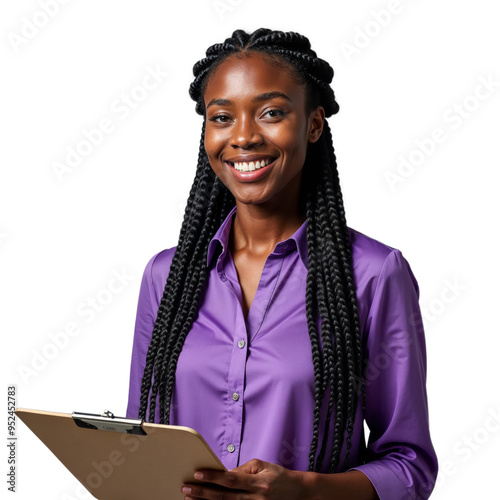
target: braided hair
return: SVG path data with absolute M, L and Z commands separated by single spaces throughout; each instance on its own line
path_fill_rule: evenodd
M 351 248 L 330 129 L 325 119 L 322 137 L 308 145 L 302 180 L 300 202 L 307 218 L 307 235 L 308 271 L 306 285 L 306 310 L 315 380 L 313 426 L 313 435 L 309 453 L 309 470 L 322 471 L 328 443 L 333 442 L 326 469 L 331 473 L 337 469 L 344 440 L 346 445 L 345 468 L 348 463 L 355 416 L 360 396 L 364 399 L 363 366 L 358 308 L 352 271 Z M 210 241 L 235 204 L 235 199 L 212 171 L 204 147 L 205 119 L 202 130 L 196 175 L 189 195 L 179 238 L 159 307 L 147 355 L 141 388 L 139 418 L 154 421 L 157 399 L 159 403 L 160 423 L 168 424 L 177 361 L 197 310 L 199 297 L 207 276 L 206 257 Z M 219 64 L 232 54 L 238 57 L 257 52 L 282 70 L 288 71 L 304 87 L 306 95 L 306 113 L 323 105 L 326 118 L 338 112 L 338 105 L 330 85 L 333 77 L 333 68 L 313 51 L 307 38 L 295 32 L 282 32 L 261 28 L 249 34 L 242 30 L 235 30 L 231 37 L 208 48 L 205 57 L 193 66 L 194 79 L 189 88 L 190 97 L 196 102 L 196 112 L 205 117 L 204 92 L 210 77 Z M 322 440 L 319 444 L 320 410 L 323 399 L 328 402 Z M 333 415 L 333 437 L 329 435 Z

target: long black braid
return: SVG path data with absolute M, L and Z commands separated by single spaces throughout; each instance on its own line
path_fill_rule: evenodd
M 348 466 L 354 422 L 360 395 L 364 401 L 363 364 L 358 309 L 352 270 L 351 248 L 329 125 L 325 119 L 323 132 L 318 141 L 309 144 L 303 172 L 300 203 L 306 214 L 307 230 L 308 273 L 306 287 L 306 309 L 315 378 L 315 397 L 313 433 L 309 456 L 309 470 L 321 471 L 328 443 L 333 442 L 327 470 L 332 473 L 337 469 L 345 436 L 347 450 L 344 467 Z M 207 276 L 206 258 L 209 243 L 217 230 L 235 204 L 234 197 L 213 173 L 204 148 L 205 120 L 202 130 L 196 175 L 190 192 L 177 246 L 160 304 L 149 347 L 142 382 L 139 417 L 154 422 L 157 399 L 159 400 L 160 422 L 168 425 L 177 361 L 197 310 L 199 298 Z M 207 49 L 205 57 L 193 66 L 194 79 L 189 90 L 198 114 L 205 116 L 203 95 L 210 76 L 218 65 L 232 54 L 242 58 L 245 53 L 258 52 L 279 68 L 289 72 L 306 89 L 306 113 L 322 105 L 328 118 L 339 110 L 331 85 L 334 70 L 311 49 L 309 39 L 297 33 L 276 31 L 262 28 L 250 34 L 242 30 L 233 31 L 232 37 Z M 321 403 L 327 394 L 328 403 L 322 440 L 319 444 L 320 413 Z M 330 439 L 330 423 L 334 414 L 333 435 Z M 321 320 L 318 332 L 318 316 Z

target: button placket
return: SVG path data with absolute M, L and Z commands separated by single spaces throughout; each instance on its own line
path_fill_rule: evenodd
M 246 368 L 247 346 L 247 328 L 244 319 L 243 314 L 237 314 L 236 322 L 234 326 L 234 334 L 233 347 L 229 366 L 227 384 L 227 410 L 225 420 L 226 424 L 223 440 L 223 453 L 221 458 L 227 468 L 233 468 L 239 466 L 239 455 L 242 432 L 243 420 L 243 392 Z M 226 275 L 227 280 L 226 284 L 229 288 L 237 300 L 238 299 L 233 281 L 234 277 Z

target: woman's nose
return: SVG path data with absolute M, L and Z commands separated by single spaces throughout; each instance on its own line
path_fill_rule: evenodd
M 242 118 L 237 120 L 232 128 L 231 145 L 234 147 L 247 148 L 253 145 L 260 144 L 263 140 L 259 130 L 258 124 L 250 118 Z

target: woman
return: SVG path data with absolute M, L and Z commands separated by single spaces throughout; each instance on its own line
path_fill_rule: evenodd
M 339 110 L 330 86 L 334 70 L 311 49 L 308 39 L 298 34 L 259 29 L 250 35 L 239 29 L 224 43 L 213 45 L 193 68 L 195 79 L 189 88 L 198 113 L 204 117 L 196 176 L 191 190 L 177 247 L 158 253 L 147 265 L 141 286 L 132 359 L 128 416 L 197 429 L 230 471 L 198 471 L 195 477 L 209 484 L 185 484 L 182 490 L 186 498 L 361 499 L 391 499 L 428 498 L 437 474 L 437 462 L 429 434 L 425 380 L 425 344 L 418 302 L 418 285 L 402 253 L 347 227 L 329 126 L 326 119 Z M 363 419 L 371 430 L 367 447 L 364 438 Z

